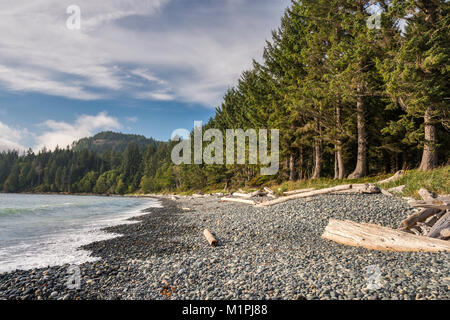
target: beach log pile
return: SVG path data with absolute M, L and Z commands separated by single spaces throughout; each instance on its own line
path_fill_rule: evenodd
M 399 228 L 400 230 L 417 235 L 446 240 L 450 240 L 449 234 L 450 232 L 450 196 L 438 197 L 434 197 L 427 189 L 420 189 L 418 193 L 422 197 L 422 201 L 416 200 L 409 201 L 410 206 L 420 209 L 420 210 L 402 221 Z
M 247 204 L 251 205 L 255 205 L 259 202 L 251 199 L 267 197 L 272 198 L 276 198 L 276 196 L 274 192 L 270 189 L 266 187 L 264 190 L 257 190 L 253 192 L 249 193 L 247 193 L 244 191 L 240 189 L 239 192 L 235 192 L 230 195 L 233 197 L 224 197 L 220 199 L 220 202 L 234 202 Z
M 342 221 L 331 219 L 322 236 L 322 238 L 334 241 L 346 245 L 363 247 L 368 249 L 398 251 L 425 251 L 429 252 L 446 251 L 450 251 L 450 196 L 436 197 L 426 189 L 421 189 L 418 193 L 422 197 L 422 201 L 415 200 L 410 202 L 410 205 L 421 210 L 401 221 L 399 229 L 397 230 L 371 224 Z
M 450 241 L 445 241 L 428 237 L 419 236 L 398 230 L 391 229 L 386 227 L 364 223 L 358 223 L 351 221 L 343 221 L 331 219 L 322 236 L 323 239 L 331 240 L 344 245 L 363 247 L 367 249 L 380 250 L 410 252 L 424 251 L 427 252 L 450 251 Z

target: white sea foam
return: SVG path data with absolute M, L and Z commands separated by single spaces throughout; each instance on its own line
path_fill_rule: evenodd
M 67 264 L 79 264 L 98 260 L 98 258 L 91 256 L 89 251 L 78 249 L 82 246 L 98 241 L 108 240 L 120 236 L 119 234 L 108 233 L 101 230 L 102 228 L 126 224 L 136 223 L 139 221 L 130 221 L 126 219 L 147 214 L 142 209 L 153 207 L 161 207 L 161 204 L 156 200 L 151 199 L 141 203 L 137 208 L 120 213 L 116 213 L 104 215 L 99 214 L 92 216 L 88 214 L 84 217 L 75 221 L 69 219 L 58 222 L 58 229 L 53 233 L 51 228 L 44 234 L 28 235 L 22 239 L 14 237 L 3 239 L 0 243 L 0 273 L 13 271 L 17 269 L 23 270 Z M 41 219 L 45 222 L 46 215 L 39 214 L 32 225 L 38 224 Z M 11 226 L 0 220 L 0 230 Z M 89 211 L 89 206 L 82 209 Z M 99 213 L 99 208 L 95 208 L 96 212 Z M 12 225 L 17 229 L 17 224 Z M 21 219 L 25 219 L 22 215 Z

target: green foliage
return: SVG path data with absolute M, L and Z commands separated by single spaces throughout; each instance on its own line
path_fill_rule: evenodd
M 264 49 L 263 61 L 242 72 L 236 86 L 228 89 L 214 116 L 202 129 L 216 128 L 225 135 L 227 129 L 280 129 L 280 172 L 274 177 L 260 177 L 260 165 L 172 165 L 170 154 L 175 142 L 160 142 L 140 136 L 106 132 L 76 142 L 71 149 L 43 150 L 36 155 L 31 151 L 21 155 L 13 151 L 0 153 L 0 190 L 8 192 L 36 191 L 41 192 L 85 192 L 120 194 L 142 191 L 147 193 L 174 190 L 183 192 L 251 186 L 258 186 L 275 181 L 282 183 L 289 179 L 301 179 L 298 186 L 317 187 L 342 183 L 338 169 L 339 162 L 344 168 L 355 167 L 355 163 L 364 163 L 364 172 L 353 176 L 371 175 L 415 168 L 420 164 L 423 145 L 432 145 L 433 166 L 449 164 L 450 152 L 449 76 L 450 36 L 449 1 L 441 0 L 357 0 L 293 0 Z M 376 9 L 382 12 L 380 28 L 367 28 L 367 21 Z M 307 182 L 313 174 L 323 178 Z M 400 21 L 407 21 L 404 30 L 400 26 Z M 291 182 L 281 188 L 287 188 L 298 182 Z M 449 174 L 444 170 L 436 174 Z M 429 119 L 425 122 L 425 112 Z

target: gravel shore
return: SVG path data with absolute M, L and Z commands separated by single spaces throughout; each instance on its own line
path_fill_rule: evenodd
M 405 253 L 381 252 L 345 246 L 320 238 L 330 218 L 367 222 L 396 228 L 400 221 L 412 213 L 412 209 L 403 200 L 382 195 L 328 195 L 311 198 L 295 200 L 268 208 L 254 208 L 245 204 L 219 203 L 217 197 L 172 200 L 161 199 L 164 208 L 149 208 L 148 214 L 135 218 L 141 223 L 116 226 L 105 230 L 124 235 L 114 239 L 93 243 L 84 247 L 101 260 L 80 265 L 81 289 L 68 289 L 67 284 L 69 265 L 0 274 L 0 299 L 230 299 L 427 299 L 449 299 L 450 275 L 449 253 Z M 205 227 L 213 232 L 219 241 L 219 247 L 209 247 L 203 235 Z M 191 208 L 187 212 L 181 208 Z

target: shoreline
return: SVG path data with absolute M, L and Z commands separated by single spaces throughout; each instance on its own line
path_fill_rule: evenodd
M 344 246 L 321 239 L 320 235 L 330 217 L 377 223 L 393 227 L 412 210 L 404 201 L 379 195 L 329 195 L 314 198 L 310 201 L 296 200 L 270 208 L 254 208 L 239 204 L 219 203 L 217 197 L 182 198 L 175 201 L 162 197 L 157 197 L 164 207 L 146 209 L 147 214 L 133 218 L 141 223 L 116 226 L 104 230 L 122 235 L 110 240 L 95 242 L 81 248 L 89 250 L 102 260 L 80 264 L 81 290 L 67 289 L 68 265 L 0 274 L 0 299 L 96 299 L 117 300 L 144 299 L 243 300 L 346 299 L 364 300 L 373 299 L 448 299 L 448 287 L 445 283 L 449 268 L 448 253 L 414 253 L 382 252 Z M 367 289 L 367 266 L 379 266 L 381 273 L 381 289 L 372 291 Z M 219 246 L 215 248 L 209 246 L 202 233 L 206 227 L 219 239 Z M 181 208 L 191 208 L 187 212 Z

